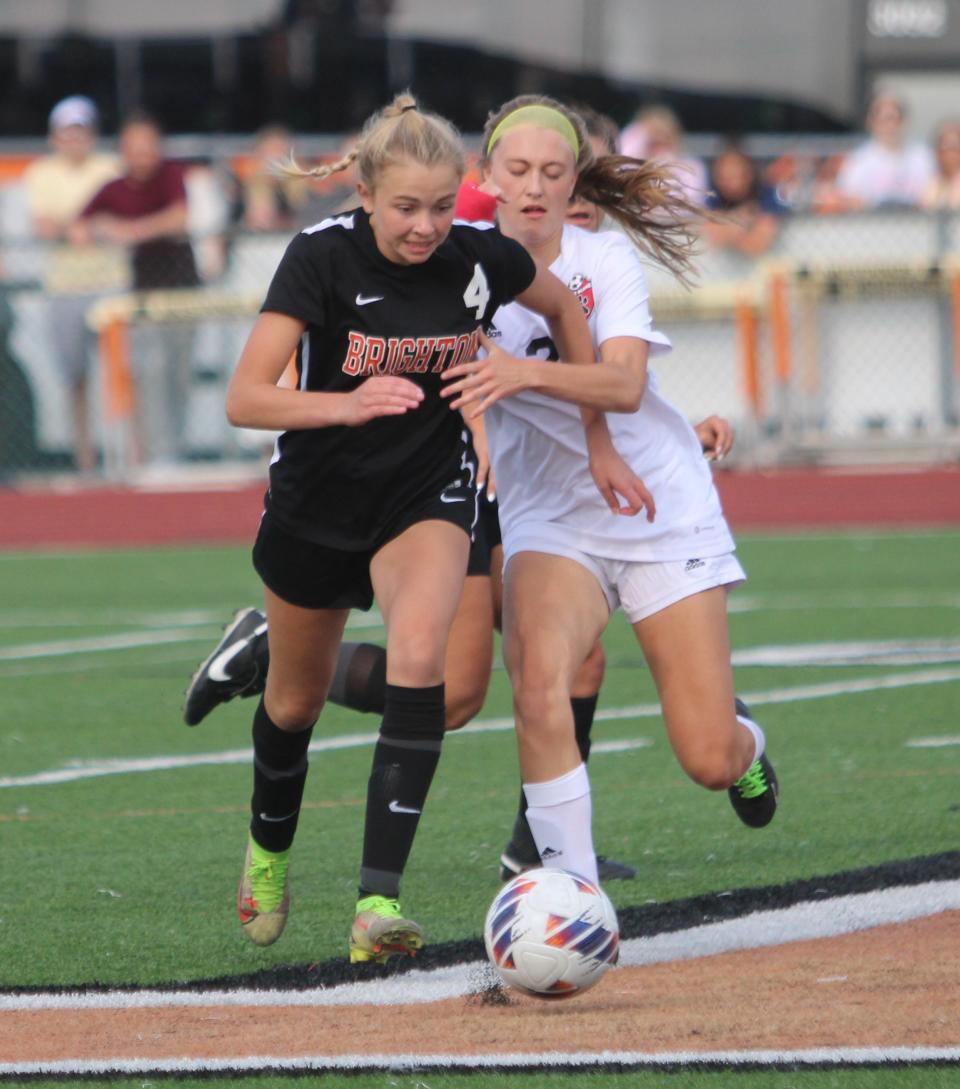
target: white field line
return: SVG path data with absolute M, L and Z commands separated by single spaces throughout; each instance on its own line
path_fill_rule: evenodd
M 653 740 L 646 738 L 635 738 L 633 739 L 611 740 L 598 742 L 594 741 L 591 745 L 591 755 L 615 753 L 653 746 Z
M 194 628 L 150 629 L 136 633 L 125 633 L 18 645 L 0 648 L 0 662 L 56 657 L 95 652 L 123 650 L 163 644 L 202 641 L 214 638 L 215 633 Z
M 205 630 L 194 627 L 155 628 L 142 631 L 16 645 L 0 648 L 0 662 L 65 656 L 69 655 L 130 649 L 161 644 L 206 641 L 218 638 L 223 629 L 222 627 Z M 348 622 L 347 627 L 354 630 L 363 630 L 382 627 L 382 619 L 379 614 L 352 614 L 360 618 L 352 624 Z
M 847 641 L 764 645 L 736 649 L 732 655 L 733 665 L 763 667 L 880 665 L 933 665 L 960 661 L 960 640 L 953 639 Z M 157 628 L 134 632 L 23 644 L 0 647 L 0 663 L 52 659 L 75 655 L 86 655 L 170 644 L 211 642 L 219 636 L 223 628 L 181 627 Z M 370 616 L 348 625 L 351 630 L 369 630 L 382 627 L 382 618 Z M 9 676 L 9 670 L 0 675 Z
M 960 909 L 960 880 L 892 888 L 801 903 L 791 907 L 752 913 L 745 917 L 650 937 L 624 940 L 620 948 L 620 966 L 641 966 L 847 934 Z M 228 990 L 53 992 L 20 995 L 0 993 L 0 1012 L 64 1009 L 110 1009 L 231 1006 L 262 1007 L 319 1007 L 365 1005 L 391 1006 L 428 1003 L 466 996 L 486 989 L 496 977 L 487 961 L 476 961 L 428 971 L 411 971 L 397 977 L 302 990 Z
M 123 650 L 161 643 L 202 641 L 216 636 L 228 620 L 226 615 L 207 610 L 138 613 L 121 610 L 49 613 L 40 610 L 22 611 L 0 612 L 0 628 L 88 626 L 92 624 L 122 624 L 146 629 L 141 631 L 6 646 L 0 648 L 0 662 L 95 652 Z M 791 610 L 835 608 L 960 608 L 960 595 L 894 593 L 871 595 L 734 595 L 729 602 L 730 611 L 737 613 L 775 609 Z M 798 644 L 795 651 L 839 658 L 850 657 L 858 646 L 861 654 L 892 654 L 899 648 L 912 661 L 922 661 L 923 653 L 958 654 L 958 641 L 954 640 L 913 640 L 846 643 Z M 349 630 L 368 630 L 382 627 L 382 617 L 376 609 L 368 613 L 352 612 L 346 625 Z M 769 664 L 761 660 L 743 664 Z M 928 664 L 944 659 L 927 659 Z M 190 629 L 210 628 L 219 625 L 208 631 Z M 751 647 L 738 653 L 751 653 Z M 765 648 L 752 648 L 754 653 Z M 781 650 L 788 653 L 789 645 Z
M 152 772 L 208 765 L 222 765 L 246 763 L 252 759 L 252 749 L 244 748 L 204 753 L 134 758 L 116 758 L 92 761 L 74 761 L 64 767 L 27 775 L 0 777 L 0 789 L 48 785 L 134 772 Z M 775 704 L 859 694 L 907 687 L 960 681 L 960 668 L 942 668 L 834 682 L 742 693 L 742 698 L 750 705 Z M 378 736 L 374 731 L 312 741 L 308 752 L 315 753 L 359 747 L 374 743 Z M 596 713 L 598 722 L 658 716 L 661 712 L 658 702 L 618 708 L 607 708 Z M 512 730 L 513 718 L 494 718 L 478 721 L 456 732 L 452 737 Z
M 0 629 L 16 629 L 22 627 L 84 627 L 113 624 L 134 627 L 166 627 L 187 625 L 225 627 L 232 614 L 221 609 L 194 609 L 169 611 L 99 608 L 95 610 L 74 609 L 57 611 L 44 609 L 24 609 L 0 610 Z M 346 627 L 361 627 L 382 626 L 382 615 L 374 608 L 367 613 L 352 611 Z
M 58 627 L 89 627 L 93 624 L 102 625 L 112 624 L 129 626 L 164 627 L 192 625 L 203 626 L 222 624 L 225 619 L 221 611 L 207 610 L 187 610 L 172 612 L 144 612 L 127 609 L 98 609 L 94 612 L 87 610 L 51 611 L 40 609 L 0 611 L 0 629 L 15 629 L 33 627 L 53 628 Z
M 100 1060 L 69 1060 L 42 1062 L 0 1063 L 0 1078 L 38 1076 L 55 1078 L 99 1075 L 198 1074 L 238 1074 L 272 1072 L 317 1072 L 382 1070 L 391 1074 L 402 1072 L 488 1070 L 540 1068 L 546 1072 L 569 1070 L 592 1070 L 599 1066 L 645 1067 L 674 1069 L 707 1066 L 725 1070 L 729 1068 L 846 1067 L 922 1064 L 955 1064 L 960 1062 L 960 1047 L 892 1047 L 840 1048 L 781 1050 L 635 1052 L 631 1051 L 561 1052 L 515 1052 L 480 1055 L 457 1055 L 428 1053 L 277 1056 L 249 1056 L 232 1058 L 132 1060 L 123 1058 Z
M 916 738 L 907 740 L 904 745 L 909 748 L 939 748 L 960 746 L 960 736 L 945 736 L 941 737 Z
M 733 666 L 744 667 L 750 666 L 775 667 L 878 665 L 930 665 L 960 662 L 960 639 L 918 639 L 914 640 L 889 640 L 829 642 L 772 645 L 743 648 L 732 652 Z
M 943 608 L 948 609 L 960 609 L 960 594 L 939 592 L 885 591 L 845 591 L 829 592 L 817 591 L 753 593 L 749 589 L 733 592 L 728 599 L 728 611 L 732 613 L 743 613 L 761 611 L 802 611 L 832 609 L 836 610 L 917 609 Z
M 0 680 L 19 678 L 37 678 L 47 676 L 61 677 L 69 674 L 102 671 L 116 671 L 119 665 L 115 659 L 103 656 L 95 657 L 95 652 L 90 655 L 79 655 L 69 659 L 59 658 L 41 662 L 36 660 L 17 665 L 0 665 Z M 158 648 L 146 656 L 139 658 L 132 668 L 136 670 L 151 669 L 168 665 L 186 664 L 189 668 L 184 669 L 182 680 L 184 689 L 202 654 L 187 644 L 172 644 L 165 651 Z

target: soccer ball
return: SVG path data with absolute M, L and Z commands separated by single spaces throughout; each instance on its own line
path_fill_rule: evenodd
M 493 901 L 485 919 L 484 934 L 487 955 L 503 982 L 526 993 L 546 998 L 567 997 L 592 987 L 618 959 L 619 931 L 615 908 L 601 888 L 584 878 L 565 870 L 540 868 L 524 872 L 505 884 Z

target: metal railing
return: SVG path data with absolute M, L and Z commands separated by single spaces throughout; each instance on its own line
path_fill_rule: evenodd
M 702 258 L 698 287 L 686 292 L 659 269 L 649 269 L 654 321 L 672 337 L 675 351 L 654 364 L 662 391 L 693 419 L 716 411 L 732 420 L 740 434 L 734 464 L 831 463 L 958 460 L 960 453 L 960 217 L 891 212 L 833 217 L 785 216 L 775 248 L 758 262 L 707 251 Z M 289 236 L 285 233 L 194 238 L 196 250 L 219 248 L 221 260 L 206 263 L 217 270 L 201 288 L 151 292 L 129 291 L 124 253 L 114 253 L 117 279 L 91 294 L 84 313 L 89 340 L 90 413 L 100 473 L 126 479 L 141 465 L 259 459 L 271 437 L 231 430 L 221 407 L 227 382 Z M 57 291 L 49 290 L 57 250 L 36 242 L 8 242 L 4 250 L 0 326 L 0 476 L 16 480 L 26 474 L 70 469 L 73 464 L 71 392 L 57 357 Z

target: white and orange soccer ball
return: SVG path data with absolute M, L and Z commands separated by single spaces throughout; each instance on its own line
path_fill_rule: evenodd
M 615 908 L 601 888 L 588 880 L 565 870 L 540 868 L 522 873 L 506 884 L 495 897 L 486 916 L 484 934 L 487 956 L 505 984 L 538 997 L 567 997 L 592 987 L 617 960 L 619 945 L 619 929 Z

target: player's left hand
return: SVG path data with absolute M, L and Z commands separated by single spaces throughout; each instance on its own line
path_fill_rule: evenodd
M 526 363 L 506 352 L 481 331 L 479 339 L 487 354 L 485 358 L 459 364 L 443 372 L 440 378 L 449 383 L 440 395 L 451 400 L 451 408 L 463 410 L 466 417 L 470 418 L 478 416 L 493 403 L 527 388 L 529 384 Z
M 735 432 L 729 421 L 717 415 L 712 415 L 695 425 L 694 429 L 700 442 L 705 457 L 709 460 L 721 461 L 733 447 Z
M 589 445 L 589 467 L 595 483 L 613 513 L 633 517 L 645 509 L 647 521 L 652 523 L 655 519 L 656 509 L 653 497 L 641 478 L 627 464 L 611 443 Z

